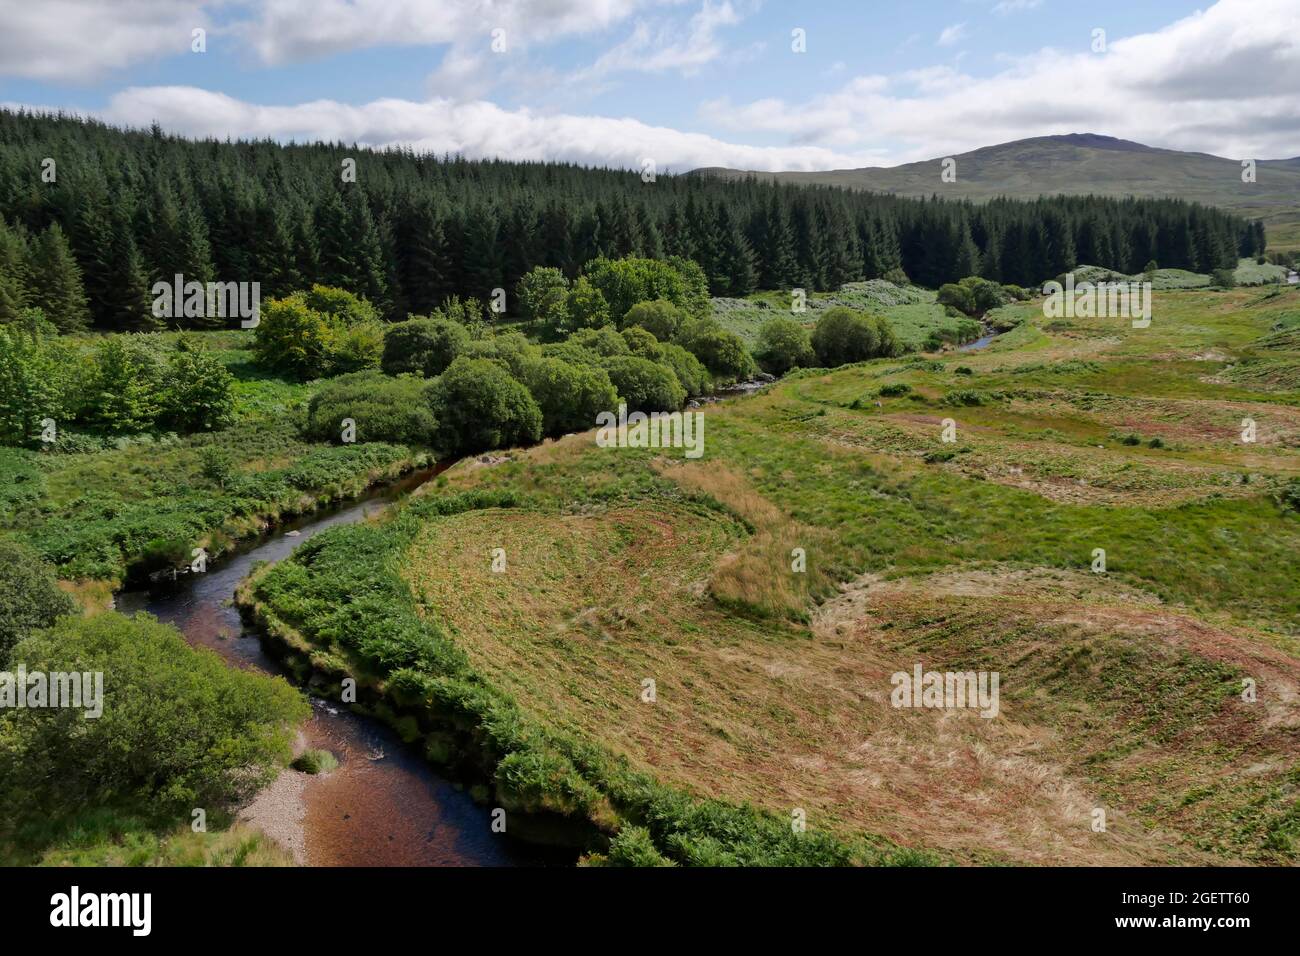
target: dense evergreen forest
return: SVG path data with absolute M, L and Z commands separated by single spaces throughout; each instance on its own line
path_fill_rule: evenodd
M 153 130 L 131 131 L 66 116 L 0 110 L 0 321 L 9 321 L 25 307 L 39 307 L 60 329 L 144 330 L 163 324 L 150 313 L 152 285 L 181 273 L 187 281 L 259 281 L 263 298 L 283 295 L 317 282 L 361 293 L 389 319 L 427 313 L 451 294 L 488 299 L 495 288 L 511 290 L 534 265 L 557 267 L 572 277 L 597 256 L 688 257 L 701 264 L 713 295 L 740 296 L 761 288 L 833 289 L 848 281 L 903 274 L 930 288 L 973 274 L 1029 287 L 1084 262 L 1134 274 L 1150 263 L 1202 272 L 1235 266 L 1237 257 L 1263 253 L 1264 227 L 1218 210 L 1175 200 L 1067 198 L 986 203 L 910 199 L 830 188 L 723 181 L 703 176 L 660 176 L 648 183 L 637 173 L 556 163 L 477 161 L 334 144 L 282 145 L 269 141 L 190 141 Z M 355 161 L 355 182 L 347 180 L 348 159 Z

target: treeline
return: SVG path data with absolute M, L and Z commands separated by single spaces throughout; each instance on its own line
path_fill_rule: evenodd
M 39 307 L 59 328 L 150 329 L 162 323 L 151 313 L 151 285 L 180 273 L 188 281 L 258 281 L 265 299 L 321 283 L 365 296 L 388 319 L 428 313 L 452 295 L 489 299 L 494 289 L 512 290 L 534 266 L 552 267 L 574 279 L 593 258 L 691 258 L 704 270 L 710 294 L 736 296 L 771 288 L 835 289 L 847 281 L 904 275 L 930 288 L 971 275 L 1031 287 L 1082 262 L 1133 274 L 1150 263 L 1205 272 L 1264 251 L 1263 226 L 1220 211 L 1180 201 L 1070 197 L 975 204 L 938 199 L 918 200 L 837 189 L 664 175 L 648 183 L 637 173 L 564 164 L 466 160 L 395 149 L 378 152 L 344 144 L 280 145 L 270 141 L 196 141 L 61 116 L 0 110 L 0 322 L 27 306 Z M 225 325 L 228 320 L 195 318 L 185 323 Z

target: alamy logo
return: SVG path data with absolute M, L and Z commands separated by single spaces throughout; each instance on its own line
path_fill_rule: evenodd
M 1000 672 L 952 672 L 924 671 L 921 664 L 917 662 L 912 673 L 900 671 L 891 675 L 891 703 L 894 708 L 967 709 L 978 708 L 981 718 L 995 718 L 999 712 Z
M 596 419 L 597 428 L 596 445 L 602 448 L 685 448 L 685 458 L 700 458 L 704 449 L 704 415 L 699 412 L 655 412 L 648 415 L 639 411 L 628 414 L 626 403 L 620 403 L 617 415 L 611 411 L 600 412 Z
M 73 885 L 68 893 L 56 893 L 51 898 L 50 925 L 56 927 L 130 927 L 136 937 L 148 936 L 151 931 L 151 893 L 81 893 L 78 886 Z
M 1065 274 L 1065 284 L 1053 280 L 1044 284 L 1043 292 L 1046 297 L 1042 307 L 1045 318 L 1131 318 L 1133 328 L 1145 328 L 1150 325 L 1152 304 L 1152 286 L 1150 282 L 1104 282 L 1094 283 L 1086 281 L 1076 284 L 1073 272 Z
M 260 322 L 260 282 L 201 282 L 194 280 L 186 282 L 182 274 L 175 274 L 172 284 L 162 280 L 154 284 L 150 293 L 154 296 L 152 311 L 155 318 L 240 318 L 242 328 L 256 328 Z
M 20 663 L 16 672 L 6 671 L 0 672 L 0 709 L 35 709 L 58 708 L 85 709 L 84 718 L 98 719 L 103 714 L 103 672 L 58 672 L 28 671 Z

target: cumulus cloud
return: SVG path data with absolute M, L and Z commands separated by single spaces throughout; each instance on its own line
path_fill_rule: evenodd
M 193 29 L 210 25 L 202 3 L 179 0 L 121 0 L 112 4 L 96 0 L 40 0 L 36 2 L 12 0 L 0 12 L 0 75 L 64 82 L 86 82 L 133 63 L 190 51 Z
M 378 147 L 402 145 L 433 153 L 457 153 L 472 157 L 504 157 L 521 160 L 564 160 L 593 165 L 638 169 L 646 158 L 653 159 L 659 170 L 681 172 L 702 166 L 721 165 L 762 170 L 793 169 L 805 170 L 864 165 L 880 157 L 870 151 L 843 153 L 821 146 L 754 146 L 728 142 L 706 135 L 646 124 L 634 119 L 566 114 L 541 116 L 526 109 L 507 110 L 487 101 L 462 102 L 441 97 L 423 102 L 384 98 L 356 106 L 327 99 L 288 106 L 254 104 L 196 87 L 132 87 L 115 95 L 100 116 L 117 125 L 144 126 L 156 120 L 168 131 L 194 137 L 267 137 L 283 141 L 338 141 Z
M 1104 133 L 1158 146 L 1211 152 L 1230 157 L 1289 157 L 1300 154 L 1300 64 L 1300 6 L 1292 0 L 1222 0 L 1217 4 L 1154 32 L 1111 40 L 1106 54 L 1045 49 L 990 77 L 975 77 L 945 67 L 855 78 L 834 92 L 796 103 L 770 97 L 746 104 L 718 98 L 703 104 L 703 115 L 719 128 L 730 132 L 783 134 L 790 142 L 853 151 L 862 143 L 893 143 L 893 162 L 918 160 L 1024 137 L 1082 131 Z

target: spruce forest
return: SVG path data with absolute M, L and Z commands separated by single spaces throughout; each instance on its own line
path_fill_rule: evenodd
M 848 282 L 899 275 L 931 288 L 972 275 L 1028 287 L 1084 263 L 1132 274 L 1150 264 L 1207 273 L 1264 253 L 1264 226 L 1220 210 L 1171 199 L 1044 198 L 1033 201 L 998 199 L 982 205 L 939 199 L 917 200 L 832 188 L 729 182 L 703 175 L 659 175 L 647 182 L 640 173 L 556 163 L 477 161 L 334 144 L 192 141 L 152 130 L 125 130 L 69 117 L 3 110 L 0 121 L 0 323 L 27 306 L 39 307 L 61 330 L 149 331 L 165 325 L 150 312 L 152 285 L 181 273 L 187 281 L 257 281 L 268 298 L 320 283 L 362 294 L 389 319 L 428 313 L 452 295 L 488 300 L 495 288 L 510 290 L 534 266 L 557 267 L 572 279 L 595 257 L 691 258 L 703 268 L 712 295 L 741 297 L 760 289 L 834 290 Z M 36 172 L 57 156 L 54 182 L 43 183 Z M 345 160 L 363 171 L 345 182 Z M 190 324 L 225 324 L 210 317 Z

